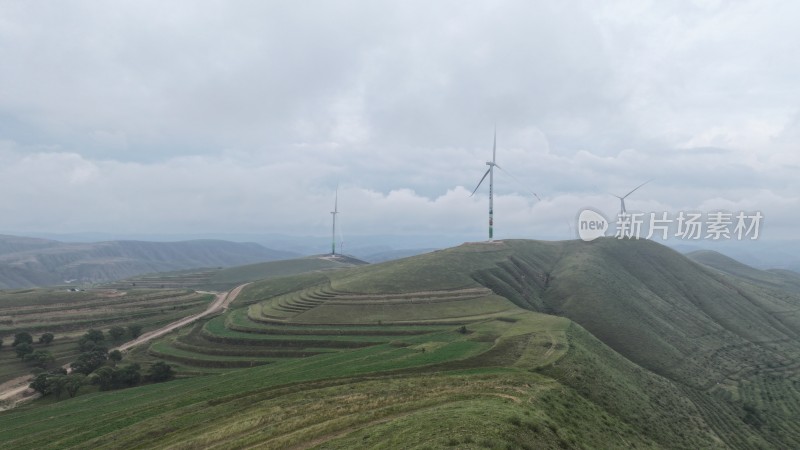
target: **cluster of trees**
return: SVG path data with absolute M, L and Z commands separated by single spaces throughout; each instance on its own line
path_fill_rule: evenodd
M 108 331 L 109 336 L 112 341 L 116 342 L 120 342 L 126 337 L 130 337 L 131 339 L 135 339 L 141 335 L 142 327 L 141 325 L 132 324 L 126 327 L 117 326 L 111 327 Z
M 76 373 L 67 374 L 66 370 L 62 368 L 58 368 L 49 372 L 41 373 L 35 377 L 30 387 L 43 395 L 55 395 L 57 399 L 60 399 L 62 393 L 66 392 L 70 398 L 74 397 L 82 386 L 84 385 L 85 375 Z
M 139 384 L 141 380 L 140 366 L 137 364 L 130 364 L 125 366 L 119 367 L 104 366 L 98 369 L 93 373 L 91 383 L 99 385 L 100 390 L 105 390 L 118 389 L 135 386 Z
M 45 369 L 54 359 L 50 351 L 35 348 L 33 337 L 29 332 L 20 332 L 15 334 L 14 340 L 12 345 L 17 357 L 37 368 Z M 54 339 L 53 333 L 44 333 L 38 338 L 38 343 L 44 345 L 49 345 Z M 2 344 L 2 340 L 0 340 L 0 347 Z
M 54 394 L 58 399 L 64 391 L 72 398 L 84 384 L 97 385 L 101 391 L 138 386 L 142 381 L 153 382 L 167 381 L 175 377 L 172 367 L 162 361 L 153 364 L 143 377 L 139 364 L 118 365 L 124 355 L 118 350 L 108 351 L 107 341 L 118 342 L 128 335 L 134 338 L 141 334 L 141 326 L 133 325 L 126 328 L 114 327 L 108 330 L 108 341 L 103 330 L 90 329 L 78 340 L 79 356 L 70 365 L 70 373 L 63 369 L 59 369 L 38 375 L 29 386 L 44 395 Z

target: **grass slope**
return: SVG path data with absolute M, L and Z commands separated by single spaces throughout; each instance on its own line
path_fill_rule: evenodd
M 790 290 L 744 278 L 697 263 L 661 245 L 647 241 L 601 239 L 591 243 L 519 241 L 477 243 L 377 265 L 276 278 L 248 285 L 228 313 L 174 334 L 132 355 L 132 359 L 169 358 L 186 374 L 218 374 L 111 393 L 92 394 L 51 405 L 35 405 L 0 415 L 0 440 L 16 448 L 79 447 L 134 447 L 219 448 L 259 446 L 269 448 L 624 448 L 800 448 L 800 426 L 795 422 L 800 409 L 800 299 Z M 97 420 L 97 427 L 75 432 L 79 422 Z M 251 364 L 259 367 L 230 371 Z M 54 430 L 47 439 L 44 426 Z
M 690 253 L 686 256 L 695 261 L 724 273 L 745 281 L 755 284 L 768 289 L 788 291 L 796 294 L 800 294 L 800 274 L 786 270 L 759 270 L 714 251 L 703 250 Z
M 106 285 L 115 289 L 142 288 L 189 288 L 207 290 L 225 291 L 247 282 L 291 276 L 311 272 L 346 268 L 366 264 L 362 261 L 347 257 L 339 257 L 335 258 L 313 256 L 307 257 L 257 263 L 225 268 L 211 268 L 150 274 L 139 276 Z

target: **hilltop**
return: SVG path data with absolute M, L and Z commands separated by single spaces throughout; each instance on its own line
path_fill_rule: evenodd
M 91 243 L 67 243 L 49 240 L 11 236 L 0 236 L 0 288 L 4 289 L 59 285 L 69 282 L 77 284 L 84 283 L 100 283 L 146 273 L 160 272 L 202 267 L 225 267 L 290 258 L 296 256 L 290 253 L 268 249 L 258 244 L 250 243 L 238 243 L 214 240 L 200 240 L 176 242 L 114 241 Z
M 710 257 L 703 264 L 651 241 L 600 239 L 590 243 L 511 240 L 470 244 L 385 263 L 274 278 L 247 285 L 228 312 L 135 351 L 127 358 L 143 364 L 165 358 L 183 375 L 216 374 L 173 382 L 170 386 L 149 386 L 37 406 L 0 415 L 0 438 L 20 447 L 63 446 L 124 446 L 146 438 L 155 448 L 172 445 L 355 448 L 438 447 L 591 448 L 798 448 L 800 440 L 796 414 L 800 407 L 800 296 L 769 281 L 771 274 Z M 104 411 L 97 428 L 73 436 L 71 430 L 97 410 Z M 45 437 L 32 432 L 45 418 L 55 428 Z M 776 274 L 789 280 L 791 273 Z

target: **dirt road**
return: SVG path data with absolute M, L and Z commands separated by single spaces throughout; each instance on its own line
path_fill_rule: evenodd
M 122 352 L 162 336 L 170 332 L 187 325 L 199 319 L 226 309 L 248 283 L 235 288 L 229 292 L 215 293 L 216 297 L 206 310 L 200 313 L 186 317 L 155 330 L 143 334 L 137 338 L 116 348 Z M 31 376 L 25 375 L 0 384 L 0 411 L 11 409 L 23 402 L 37 398 L 38 394 L 28 387 Z
M 119 351 L 124 352 L 136 346 L 162 336 L 168 333 L 191 323 L 199 319 L 227 308 L 231 303 L 248 283 L 239 286 L 228 292 L 216 293 L 216 298 L 208 307 L 205 311 L 179 320 L 163 327 L 143 334 L 134 340 L 128 342 L 116 348 Z

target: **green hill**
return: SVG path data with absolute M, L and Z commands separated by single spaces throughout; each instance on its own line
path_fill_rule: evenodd
M 113 241 L 93 243 L 64 243 L 56 241 L 10 236 L 0 236 L 0 288 L 7 289 L 60 285 L 68 281 L 75 283 L 101 283 L 125 278 L 140 274 L 203 267 L 224 267 L 289 258 L 296 255 L 268 249 L 255 243 L 238 243 L 214 240 L 200 240 L 177 242 Z
M 800 299 L 795 293 L 701 264 L 651 241 L 601 239 L 591 243 L 522 241 L 475 243 L 386 263 L 270 279 L 250 284 L 227 313 L 167 337 L 128 356 L 129 361 L 166 359 L 184 375 L 217 374 L 114 392 L 91 394 L 51 404 L 36 404 L 0 415 L 0 441 L 13 448 L 128 447 L 146 444 L 150 447 L 390 448 L 799 448 L 800 440 Z
M 695 261 L 717 270 L 721 272 L 766 288 L 781 290 L 787 290 L 800 295 L 800 274 L 792 271 L 775 269 L 771 270 L 759 270 L 714 251 L 701 250 L 690 253 L 686 256 Z
M 222 291 L 228 290 L 238 285 L 249 282 L 288 276 L 317 271 L 339 269 L 367 264 L 365 262 L 351 257 L 339 255 L 332 257 L 326 256 L 313 256 L 243 265 L 225 268 L 207 268 L 170 272 L 162 272 L 137 276 L 107 284 L 106 287 L 119 289 L 140 288 L 187 288 Z

